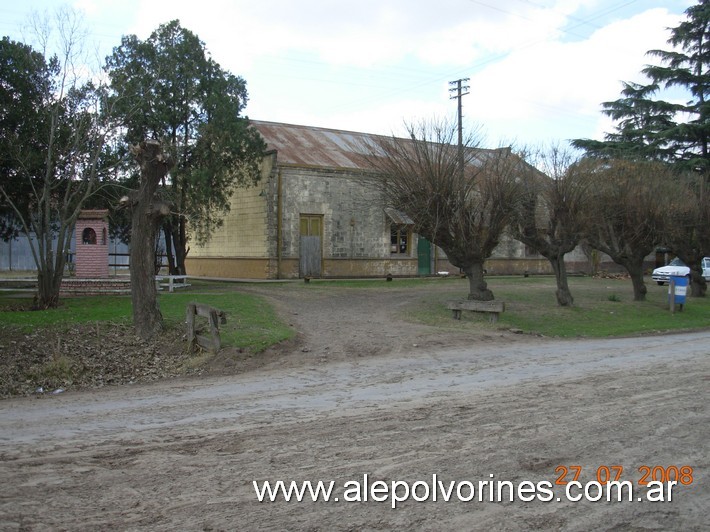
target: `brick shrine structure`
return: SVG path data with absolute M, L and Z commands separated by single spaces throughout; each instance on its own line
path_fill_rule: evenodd
M 75 229 L 76 241 L 75 258 L 75 278 L 94 279 L 109 278 L 108 214 L 108 210 L 83 210 L 79 215 Z
M 63 279 L 61 293 L 65 295 L 75 294 L 80 295 L 93 295 L 126 294 L 130 293 L 130 278 L 109 277 L 109 249 L 108 226 L 108 210 L 83 210 L 78 217 L 75 228 L 75 240 L 76 244 L 74 260 L 74 277 Z

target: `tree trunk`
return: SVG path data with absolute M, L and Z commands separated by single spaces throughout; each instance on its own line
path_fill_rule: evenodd
M 564 260 L 564 254 L 554 256 L 549 259 L 555 275 L 557 288 L 556 295 L 558 305 L 565 307 L 572 306 L 574 301 L 569 288 L 566 270 L 566 266 Z
M 692 268 L 691 269 L 690 287 L 691 291 L 690 295 L 693 297 L 705 297 L 707 290 L 707 283 L 699 271 Z
M 34 301 L 33 308 L 40 310 L 59 307 L 60 294 L 66 259 L 65 250 L 69 248 L 70 231 L 66 228 L 74 223 L 70 220 L 63 223 L 57 235 L 56 250 L 53 246 L 52 232 L 49 231 L 39 239 L 38 246 L 45 250 L 34 257 L 44 257 L 40 260 L 35 260 L 37 267 L 37 293 Z
M 45 310 L 51 308 L 56 308 L 59 304 L 59 295 L 61 287 L 62 276 L 57 276 L 54 272 L 44 268 L 38 272 L 37 295 L 34 304 L 34 308 L 38 310 Z
M 141 168 L 140 188 L 132 194 L 132 216 L 130 258 L 130 270 L 134 328 L 137 335 L 144 339 L 152 339 L 162 330 L 162 315 L 159 308 L 155 278 L 155 245 L 162 218 L 169 213 L 169 208 L 155 197 L 161 179 L 167 174 L 170 165 L 162 151 L 160 143 L 156 141 L 145 141 L 139 146 L 133 146 L 133 153 Z
M 468 299 L 472 300 L 489 301 L 495 299 L 492 291 L 487 288 L 487 284 L 484 279 L 483 262 L 477 262 L 468 265 L 462 268 L 469 281 L 469 292 Z
M 645 301 L 647 291 L 647 287 L 644 281 L 643 270 L 643 257 L 639 260 L 630 261 L 625 264 L 624 265 L 630 275 L 632 283 L 634 295 L 634 301 Z

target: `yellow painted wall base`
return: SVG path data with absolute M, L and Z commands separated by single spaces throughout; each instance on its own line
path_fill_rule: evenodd
M 384 277 L 389 274 L 393 276 L 417 276 L 417 258 L 412 259 L 328 259 L 324 260 L 324 277 Z
M 277 259 L 243 257 L 239 258 L 217 258 L 193 257 L 186 260 L 187 273 L 192 276 L 237 279 L 297 279 L 299 275 L 299 260 L 290 258 L 281 260 L 279 275 Z M 322 278 L 354 278 L 383 277 L 389 274 L 395 276 L 412 277 L 417 276 L 417 259 L 323 259 L 322 264 Z M 550 264 L 546 259 L 489 259 L 484 266 L 488 275 L 521 275 L 526 272 L 533 274 L 553 274 Z M 459 274 L 459 269 L 450 264 L 446 259 L 437 259 L 433 275 L 444 270 L 453 275 Z M 568 273 L 586 270 L 581 263 L 576 267 L 568 265 Z
M 190 276 L 236 279 L 268 279 L 275 278 L 275 268 L 271 266 L 276 262 L 266 258 L 199 258 L 195 257 L 186 259 L 186 267 L 187 271 Z

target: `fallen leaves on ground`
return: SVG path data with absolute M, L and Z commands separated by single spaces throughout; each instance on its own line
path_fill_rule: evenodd
M 54 393 L 70 388 L 82 388 L 150 381 L 182 375 L 200 373 L 200 368 L 189 362 L 197 356 L 188 352 L 183 330 L 168 329 L 153 341 L 145 341 L 136 336 L 131 326 L 102 322 L 43 329 L 27 333 L 8 327 L 0 327 L 0 397 L 19 395 Z

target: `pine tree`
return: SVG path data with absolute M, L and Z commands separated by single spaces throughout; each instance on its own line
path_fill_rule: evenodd
M 710 137 L 710 104 L 707 99 L 710 88 L 710 75 L 707 68 L 710 63 L 710 1 L 704 0 L 686 10 L 687 19 L 671 30 L 671 36 L 668 42 L 673 50 L 650 50 L 647 54 L 658 59 L 661 65 L 648 65 L 641 71 L 649 80 L 649 84 L 625 83 L 619 100 L 602 103 L 603 113 L 617 121 L 616 131 L 605 135 L 605 140 L 575 139 L 573 145 L 586 151 L 588 156 L 613 158 L 651 159 L 674 163 L 679 169 L 710 170 L 710 155 L 707 150 Z M 688 98 L 684 104 L 658 98 L 666 89 L 680 89 L 687 92 Z

